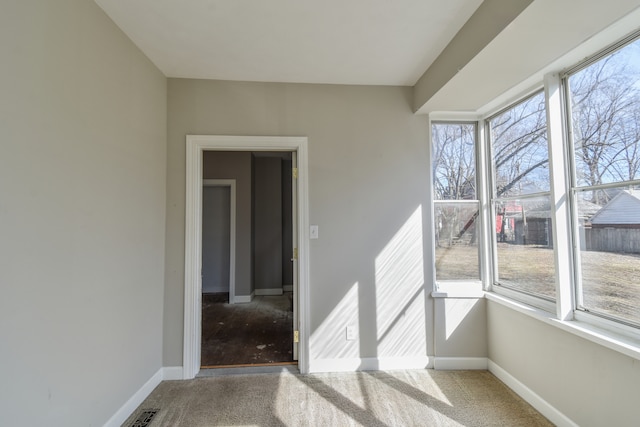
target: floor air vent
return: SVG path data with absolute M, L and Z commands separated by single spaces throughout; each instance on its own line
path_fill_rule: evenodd
M 159 410 L 157 409 L 146 409 L 141 412 L 138 417 L 133 423 L 130 427 L 147 427 L 150 423 Z

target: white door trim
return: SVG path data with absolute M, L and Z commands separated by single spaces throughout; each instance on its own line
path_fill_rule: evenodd
M 187 135 L 186 140 L 185 258 L 184 318 L 183 363 L 183 379 L 193 379 L 200 370 L 201 330 L 201 292 L 202 288 L 201 275 L 202 248 L 201 244 L 202 210 L 202 168 L 204 151 L 293 151 L 297 153 L 298 163 L 298 194 L 297 203 L 299 220 L 297 226 L 298 240 L 299 308 L 299 369 L 303 374 L 308 372 L 309 283 L 308 198 L 308 137 L 235 136 Z
M 236 236 L 236 179 L 203 179 L 203 187 L 230 187 L 230 205 L 229 209 L 230 217 L 230 236 L 229 249 L 230 253 L 229 272 L 229 303 L 232 304 L 236 303 L 235 296 L 235 280 Z

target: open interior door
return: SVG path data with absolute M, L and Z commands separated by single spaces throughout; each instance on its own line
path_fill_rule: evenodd
M 292 154 L 292 205 L 292 228 L 293 252 L 292 256 L 293 272 L 293 333 L 293 360 L 298 361 L 299 316 L 299 303 L 298 299 L 299 291 L 299 278 L 298 249 L 299 245 L 298 238 L 299 234 L 298 229 L 298 175 L 297 152 L 293 151 Z

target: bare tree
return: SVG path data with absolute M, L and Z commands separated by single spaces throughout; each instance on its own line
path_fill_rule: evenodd
M 548 164 L 549 160 L 546 131 L 546 117 L 544 99 L 544 95 L 539 93 L 494 118 L 490 122 L 492 147 L 494 167 L 494 180 L 497 196 L 515 195 L 549 190 Z
M 623 52 L 628 48 L 640 50 L 640 41 L 575 73 L 569 78 L 576 171 L 579 185 L 590 186 L 611 182 L 640 179 L 640 62 L 629 61 L 630 55 Z M 490 136 L 496 197 L 525 195 L 549 190 L 549 156 L 544 95 L 540 92 L 490 119 Z M 434 196 L 436 200 L 476 200 L 474 144 L 474 126 L 467 124 L 433 125 L 434 156 L 433 161 Z M 437 220 L 443 222 L 440 228 L 447 231 L 448 240 L 458 239 L 474 225 L 477 213 L 471 217 L 459 218 L 461 210 L 453 203 L 445 204 L 440 203 Z M 609 201 L 612 191 L 593 191 L 591 201 L 601 205 Z
M 459 241 L 464 234 L 471 230 L 469 243 L 475 243 L 475 220 L 478 214 L 476 207 L 469 218 L 469 207 L 454 203 L 455 201 L 476 199 L 475 148 L 475 125 L 466 123 L 435 124 L 432 126 L 434 199 L 442 201 L 452 201 L 447 203 L 439 203 L 436 208 L 436 218 L 437 246 L 445 245 L 450 246 Z
M 435 197 L 442 200 L 460 200 L 476 198 L 475 164 L 475 125 L 461 123 L 459 124 L 437 124 L 432 127 L 432 138 L 434 142 L 433 176 Z
M 569 79 L 571 100 L 576 172 L 579 185 L 589 186 L 636 179 L 640 171 L 640 150 L 638 146 L 640 139 L 640 70 L 632 66 L 628 50 L 640 47 L 631 45 L 626 48 L 604 58 L 572 75 Z M 609 201 L 609 192 L 594 190 L 592 202 L 602 205 Z

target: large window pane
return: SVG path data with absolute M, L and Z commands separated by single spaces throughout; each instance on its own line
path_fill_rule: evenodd
M 494 204 L 495 219 L 496 249 L 498 268 L 497 282 L 501 285 L 539 296 L 555 299 L 555 270 L 549 197 L 537 197 L 520 200 L 500 201 Z
M 640 325 L 640 186 L 633 186 L 576 192 L 578 212 L 578 245 L 580 249 L 580 262 L 579 267 L 582 278 L 582 306 L 587 310 L 623 319 Z
M 432 123 L 432 164 L 435 222 L 434 220 L 436 268 L 436 277 L 438 281 L 458 281 L 471 280 L 475 281 L 480 280 L 479 254 L 477 222 L 479 205 L 476 193 L 476 123 L 449 123 Z
M 480 280 L 479 263 L 479 251 L 477 235 L 478 204 L 465 202 L 436 202 L 435 207 L 436 241 L 436 280 Z
M 492 147 L 492 158 L 494 166 L 494 179 L 495 193 L 497 197 L 505 197 L 549 191 L 548 152 L 546 129 L 546 119 L 544 93 L 540 92 L 506 111 L 490 119 L 490 135 Z
M 551 207 L 548 193 L 550 188 L 549 171 L 549 160 L 544 93 L 539 92 L 490 119 L 489 124 L 493 170 L 494 196 L 493 200 L 495 236 L 495 251 L 497 269 L 495 273 L 496 284 L 546 299 L 554 300 L 556 292 L 554 251 L 552 241 Z
M 631 44 L 577 72 L 569 77 L 569 95 L 571 103 L 576 177 L 578 186 L 590 186 L 640 179 L 640 39 Z
M 475 145 L 476 124 L 467 123 L 437 123 L 432 125 L 433 153 L 433 166 L 434 200 L 472 200 L 476 198 Z
M 574 167 L 574 197 L 577 226 L 576 244 L 579 249 L 576 266 L 579 280 L 577 284 L 579 309 L 635 324 L 640 326 L 640 184 L 640 55 L 640 40 L 636 40 L 567 77 L 571 116 Z

